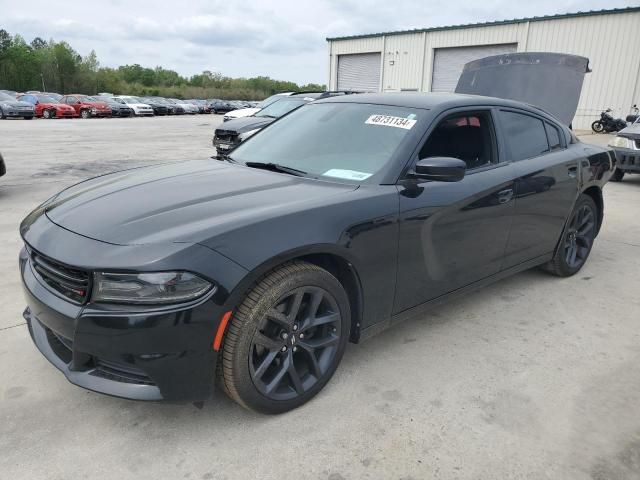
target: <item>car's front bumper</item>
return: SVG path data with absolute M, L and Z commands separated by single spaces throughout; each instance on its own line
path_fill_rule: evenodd
M 640 150 L 636 149 L 631 149 L 616 147 L 612 147 L 615 153 L 617 162 L 616 164 L 617 168 L 625 172 L 632 173 L 640 173 Z
M 92 117 L 101 118 L 111 117 L 112 115 L 112 111 L 110 110 L 93 110 L 92 109 L 91 114 Z
M 56 109 L 55 119 L 56 118 L 74 118 L 78 116 L 75 110 L 75 109 L 68 110 Z
M 29 109 L 11 108 L 3 108 L 3 112 L 5 116 L 10 117 L 31 117 L 35 116 L 35 112 L 33 109 L 27 110 Z
M 196 401 L 207 399 L 213 391 L 217 354 L 212 345 L 221 317 L 230 307 L 225 304 L 228 286 L 220 283 L 217 288 L 198 300 L 184 304 L 163 307 L 123 306 L 91 303 L 77 304 L 51 289 L 34 269 L 29 252 L 23 248 L 19 262 L 27 307 L 24 314 L 34 343 L 44 356 L 72 383 L 91 390 L 115 396 L 138 400 Z M 79 236 L 54 225 L 43 215 L 26 235 L 27 241 L 33 241 L 40 251 L 54 240 L 57 259 L 68 265 L 72 254 L 84 267 L 88 258 L 94 258 L 98 269 L 106 268 L 100 264 L 113 263 L 115 258 L 130 263 L 134 257 L 146 264 L 145 258 L 159 257 L 157 252 L 147 256 L 146 248 L 114 246 Z M 189 253 L 177 250 L 174 254 L 211 267 L 238 281 L 246 272 L 226 258 L 204 247 L 193 245 Z M 131 251 L 131 258 L 127 259 L 126 249 Z M 103 255 L 95 255 L 99 248 Z

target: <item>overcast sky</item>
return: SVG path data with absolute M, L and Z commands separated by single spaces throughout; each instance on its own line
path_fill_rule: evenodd
M 30 0 L 27 5 L 13 0 L 0 0 L 0 28 L 23 35 L 29 43 L 35 36 L 67 41 L 84 56 L 94 48 L 103 67 L 137 63 L 147 67 L 163 66 L 188 76 L 208 69 L 233 77 L 266 75 L 274 78 L 302 83 L 327 83 L 328 63 L 327 37 L 500 20 L 597 9 L 623 7 L 634 4 L 633 0 L 547 0 L 523 2 L 508 0 L 458 1 L 446 0 L 396 0 L 385 2 L 369 0 L 260 1 L 254 0 L 172 0 Z

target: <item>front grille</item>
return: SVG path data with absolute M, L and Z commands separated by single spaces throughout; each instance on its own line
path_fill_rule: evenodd
M 90 276 L 88 272 L 67 266 L 42 255 L 34 250 L 30 250 L 31 265 L 40 278 L 53 290 L 67 298 L 77 303 L 85 303 L 89 297 L 90 289 Z
M 640 139 L 636 140 L 635 141 L 635 145 L 637 149 L 640 149 Z
M 233 145 L 240 143 L 239 138 L 237 132 L 222 130 L 217 130 L 215 133 L 215 138 L 217 142 L 222 143 Z
M 95 359 L 95 369 L 90 373 L 93 375 L 110 380 L 126 383 L 141 385 L 155 385 L 155 383 L 141 370 L 132 365 L 119 363 L 96 358 Z

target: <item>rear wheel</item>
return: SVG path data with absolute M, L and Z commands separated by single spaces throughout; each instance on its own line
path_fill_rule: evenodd
M 589 255 L 595 238 L 598 225 L 598 211 L 594 201 L 590 196 L 582 194 L 578 199 L 563 233 L 557 250 L 552 260 L 544 265 L 545 270 L 557 276 L 565 277 L 573 275 L 581 269 Z
M 622 181 L 623 178 L 625 173 L 624 171 L 617 168 L 616 168 L 612 176 L 611 177 L 611 181 L 618 182 Z
M 596 133 L 602 133 L 604 129 L 604 125 L 599 121 L 594 121 L 591 126 L 592 130 Z
M 297 261 L 277 268 L 263 278 L 249 293 L 235 313 L 229 326 L 221 353 L 219 376 L 222 386 L 231 398 L 246 408 L 264 413 L 281 413 L 302 405 L 318 393 L 333 375 L 344 353 L 350 329 L 350 310 L 348 298 L 339 281 L 327 271 L 313 264 Z

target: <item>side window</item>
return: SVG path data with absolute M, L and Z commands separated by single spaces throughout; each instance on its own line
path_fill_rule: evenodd
M 560 133 L 558 128 L 549 123 L 545 122 L 545 127 L 547 134 L 549 147 L 551 151 L 557 150 L 563 148 L 562 143 L 560 139 Z
M 67 97 L 66 102 L 68 104 L 72 104 L 76 103 L 77 100 L 76 97 L 70 96 L 71 97 Z
M 500 111 L 500 120 L 509 156 L 509 160 L 514 161 L 518 161 L 538 156 L 549 151 L 549 147 L 547 141 L 547 136 L 543 121 L 535 117 L 529 115 L 508 111 Z
M 468 169 L 472 169 L 488 165 L 497 161 L 492 122 L 490 112 L 465 112 L 450 116 L 443 120 L 430 135 L 420 151 L 419 158 L 422 159 L 430 157 L 453 157 L 465 161 Z

